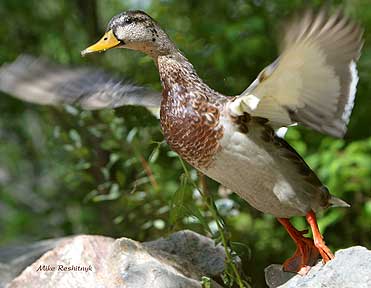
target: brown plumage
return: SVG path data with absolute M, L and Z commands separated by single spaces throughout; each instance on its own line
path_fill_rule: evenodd
M 207 168 L 210 164 L 219 147 L 219 141 L 223 135 L 223 128 L 220 122 L 220 111 L 225 104 L 227 99 L 210 88 L 198 77 L 192 66 L 186 59 L 179 54 L 173 56 L 160 56 L 157 61 L 163 88 L 161 107 L 160 114 L 161 126 L 166 140 L 170 147 L 180 155 L 188 162 L 195 167 Z

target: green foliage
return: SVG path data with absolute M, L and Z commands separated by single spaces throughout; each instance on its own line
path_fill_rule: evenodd
M 250 207 L 236 195 L 223 192 L 214 181 L 207 180 L 208 194 L 199 191 L 197 171 L 185 166 L 164 142 L 157 120 L 143 108 L 131 107 L 95 112 L 81 111 L 73 107 L 54 108 L 37 106 L 23 103 L 1 94 L 0 111 L 0 244 L 30 241 L 79 233 L 101 234 L 116 237 L 124 236 L 143 241 L 158 238 L 178 229 L 190 229 L 210 236 L 224 245 L 228 254 L 228 268 L 223 278 L 217 280 L 227 286 L 240 285 L 246 275 L 251 276 L 255 287 L 264 287 L 263 268 L 272 263 L 280 263 L 295 251 L 285 232 L 271 215 L 264 215 Z M 0 63 L 11 61 L 19 54 L 26 52 L 49 57 L 59 62 L 78 65 L 95 63 L 117 73 L 121 73 L 155 89 L 160 89 L 157 71 L 151 60 L 137 52 L 121 50 L 81 59 L 79 52 L 99 37 L 110 17 L 127 8 L 143 8 L 156 18 L 195 66 L 200 74 L 210 86 L 226 94 L 234 95 L 245 89 L 263 67 L 273 61 L 277 55 L 277 47 L 274 43 L 281 24 L 295 10 L 308 4 L 318 7 L 322 1 L 287 0 L 273 1 L 166 1 L 72 0 L 58 1 L 36 0 L 23 1 L 1 0 L 0 13 L 2 21 L 0 28 Z M 371 55 L 370 43 L 371 12 L 368 0 L 351 0 L 347 1 L 330 1 L 333 7 L 341 3 L 348 14 L 358 19 L 366 28 L 365 45 L 359 65 L 360 80 L 356 103 L 346 140 L 331 139 L 305 129 L 291 128 L 288 134 L 288 140 L 308 162 L 334 195 L 340 197 L 352 205 L 349 209 L 340 208 L 330 209 L 318 217 L 321 230 L 326 232 L 326 242 L 334 249 L 355 245 L 371 246 L 371 152 L 370 121 L 371 107 L 368 92 L 370 88 Z M 298 217 L 294 222 L 297 227 L 305 228 L 305 221 Z M 241 258 L 242 264 L 235 264 L 237 255 Z M 209 287 L 209 281 L 205 277 L 203 287 Z
M 184 170 L 184 177 L 181 179 L 186 179 L 189 184 L 199 193 L 206 207 L 206 213 L 199 210 L 197 206 L 193 206 L 198 210 L 195 214 L 200 221 L 204 226 L 205 231 L 209 232 L 217 245 L 223 245 L 226 256 L 226 269 L 222 275 L 223 283 L 228 287 L 232 287 L 236 285 L 241 288 L 246 288 L 250 287 L 249 283 L 243 279 L 237 267 L 239 260 L 238 256 L 232 249 L 230 241 L 230 234 L 229 234 L 223 218 L 219 212 L 213 196 L 209 192 L 207 188 L 206 181 L 203 175 L 200 175 L 200 184 L 204 187 L 199 188 L 192 179 L 192 178 L 185 164 L 181 158 L 179 158 Z M 212 222 L 207 223 L 207 217 L 205 217 L 207 212 L 211 214 L 211 218 Z M 184 202 L 182 197 L 178 207 L 170 207 L 175 210 L 179 207 L 182 207 Z M 213 231 L 212 226 L 215 222 L 216 231 Z

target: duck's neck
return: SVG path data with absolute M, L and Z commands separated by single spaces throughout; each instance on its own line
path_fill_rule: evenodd
M 196 90 L 200 91 L 209 92 L 214 91 L 205 84 L 202 80 L 197 74 L 193 66 L 186 57 L 182 55 L 179 51 L 174 51 L 173 53 L 166 55 L 158 56 L 156 60 L 155 60 L 158 68 L 162 85 L 164 91 L 179 91 L 181 90 L 187 93 L 192 92 L 192 90 Z M 171 93 L 172 96 L 176 97 L 179 93 Z M 208 100 L 202 95 L 199 96 L 203 98 L 203 100 Z M 164 94 L 163 96 L 171 96 L 168 92 L 167 95 Z M 199 93 L 202 94 L 208 94 L 206 93 Z M 193 95 L 196 97 L 198 95 Z

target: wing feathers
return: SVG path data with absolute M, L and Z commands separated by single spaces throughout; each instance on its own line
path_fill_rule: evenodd
M 363 43 L 362 37 L 363 31 L 361 27 L 347 18 L 339 11 L 330 17 L 324 9 L 317 14 L 309 11 L 294 20 L 287 27 L 281 45 L 283 52 L 276 62 L 264 70 L 264 78 L 258 77 L 253 86 L 248 88 L 240 97 L 246 97 L 249 93 L 260 99 L 259 104 L 252 115 L 268 118 L 273 125 L 287 126 L 297 122 L 324 133 L 339 137 L 344 135 L 353 106 L 358 79 L 356 65 Z M 276 116 L 281 113 L 285 115 Z M 271 109 L 276 111 L 267 111 Z
M 0 68 L 0 90 L 22 100 L 34 103 L 48 105 L 70 104 L 79 105 L 85 109 L 92 109 L 113 108 L 125 105 L 137 105 L 144 106 L 148 108 L 159 108 L 161 99 L 160 93 L 132 84 L 127 81 L 121 81 L 115 78 L 103 71 L 90 68 L 72 68 L 51 63 L 41 58 L 37 58 L 27 55 L 22 55 L 12 63 L 4 65 Z

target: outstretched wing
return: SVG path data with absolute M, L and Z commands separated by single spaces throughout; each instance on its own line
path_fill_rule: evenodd
M 359 25 L 351 21 L 339 12 L 329 16 L 326 11 L 321 11 L 317 14 L 309 10 L 299 18 L 295 18 L 286 28 L 282 44 L 282 52 L 279 58 L 260 73 L 258 77 L 231 105 L 231 112 L 236 114 L 247 112 L 253 115 L 268 118 L 273 127 L 288 126 L 296 123 L 301 124 L 323 133 L 338 137 L 342 137 L 345 133 L 353 106 L 358 79 L 356 67 L 356 62 L 359 57 L 363 42 L 362 37 L 363 31 Z
M 61 65 L 54 64 L 42 58 L 37 58 L 27 55 L 21 55 L 12 63 L 4 65 L 0 68 L 0 90 L 24 101 L 45 105 L 50 105 L 67 104 L 78 105 L 85 109 L 94 110 L 92 109 L 113 108 L 126 105 L 138 105 L 155 109 L 160 108 L 161 94 L 133 84 L 127 81 L 122 81 L 101 70 L 89 68 L 72 68 Z

